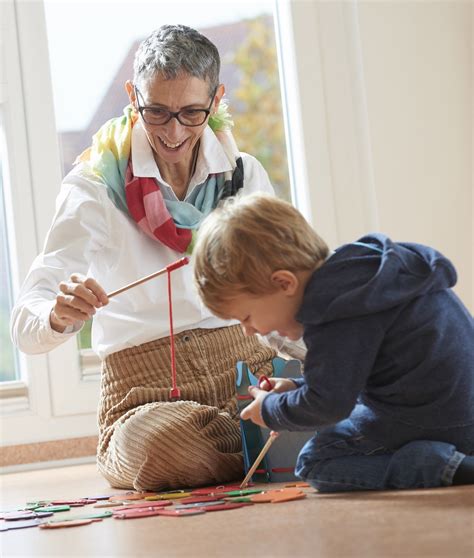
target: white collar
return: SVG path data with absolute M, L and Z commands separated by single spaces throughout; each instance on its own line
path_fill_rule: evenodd
M 195 171 L 191 179 L 186 195 L 186 199 L 192 192 L 195 187 L 205 181 L 210 174 L 220 173 L 232 170 L 232 166 L 222 146 L 214 133 L 208 125 L 202 134 L 200 142 L 200 147 Z M 153 177 L 163 186 L 172 191 L 171 185 L 166 182 L 162 177 L 153 156 L 153 152 L 142 125 L 139 120 L 133 127 L 131 140 L 132 150 L 132 162 L 134 175 L 140 177 Z

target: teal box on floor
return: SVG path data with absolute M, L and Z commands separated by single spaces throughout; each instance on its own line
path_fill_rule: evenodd
M 271 447 L 257 470 L 252 477 L 253 482 L 289 482 L 298 480 L 294 473 L 295 464 L 299 453 L 305 442 L 311 438 L 315 433 L 314 431 L 304 432 L 293 432 L 283 431 Z M 270 430 L 259 426 L 248 420 L 246 421 L 240 420 L 240 426 L 243 451 L 245 474 L 247 473 L 262 449 L 270 434 Z M 248 393 L 249 386 L 258 384 L 258 378 L 252 373 L 244 362 L 238 362 L 236 383 L 239 413 L 253 400 Z M 287 360 L 277 357 L 273 361 L 273 377 L 292 378 L 301 376 L 301 362 L 297 360 Z

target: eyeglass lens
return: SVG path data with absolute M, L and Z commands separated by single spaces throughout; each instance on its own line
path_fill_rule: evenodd
M 171 118 L 176 117 L 179 122 L 184 125 L 196 126 L 202 124 L 207 119 L 208 111 L 204 109 L 182 110 L 176 113 L 174 113 L 165 109 L 143 108 L 141 113 L 146 123 L 160 125 L 167 123 Z
M 162 125 L 168 123 L 174 116 L 182 125 L 189 126 L 198 126 L 203 124 L 210 112 L 210 108 L 215 96 L 215 90 L 213 93 L 208 109 L 184 109 L 177 112 L 173 112 L 163 108 L 147 107 L 142 106 L 138 100 L 139 96 L 143 102 L 143 96 L 136 86 L 135 89 L 137 98 L 138 108 L 144 121 L 151 125 Z

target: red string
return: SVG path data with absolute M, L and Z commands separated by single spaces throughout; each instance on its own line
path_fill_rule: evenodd
M 180 390 L 177 386 L 175 352 L 174 341 L 173 324 L 172 303 L 171 280 L 171 271 L 170 266 L 167 268 L 168 288 L 169 317 L 170 327 L 170 337 L 171 359 L 172 385 L 170 392 L 170 398 L 177 398 L 181 397 Z
M 180 398 L 181 394 L 180 390 L 177 386 L 176 365 L 174 339 L 173 324 L 172 302 L 171 279 L 171 272 L 189 263 L 189 257 L 184 257 L 166 267 L 168 282 L 168 297 L 169 311 L 170 333 L 171 364 L 172 382 L 172 386 L 170 390 L 170 398 Z

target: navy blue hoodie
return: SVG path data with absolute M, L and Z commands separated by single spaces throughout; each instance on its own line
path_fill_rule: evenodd
M 465 445 L 470 452 L 474 450 L 474 322 L 471 315 L 451 289 L 456 282 L 456 272 L 451 262 L 434 249 L 414 243 L 395 243 L 382 234 L 371 234 L 354 243 L 341 246 L 312 276 L 306 286 L 302 304 L 296 318 L 304 327 L 304 340 L 308 350 L 304 365 L 304 378 L 296 381 L 298 389 L 281 394 L 268 394 L 263 403 L 262 416 L 266 424 L 274 430 L 302 430 L 319 429 L 350 417 L 361 433 L 390 447 L 397 447 L 414 439 L 432 439 Z

